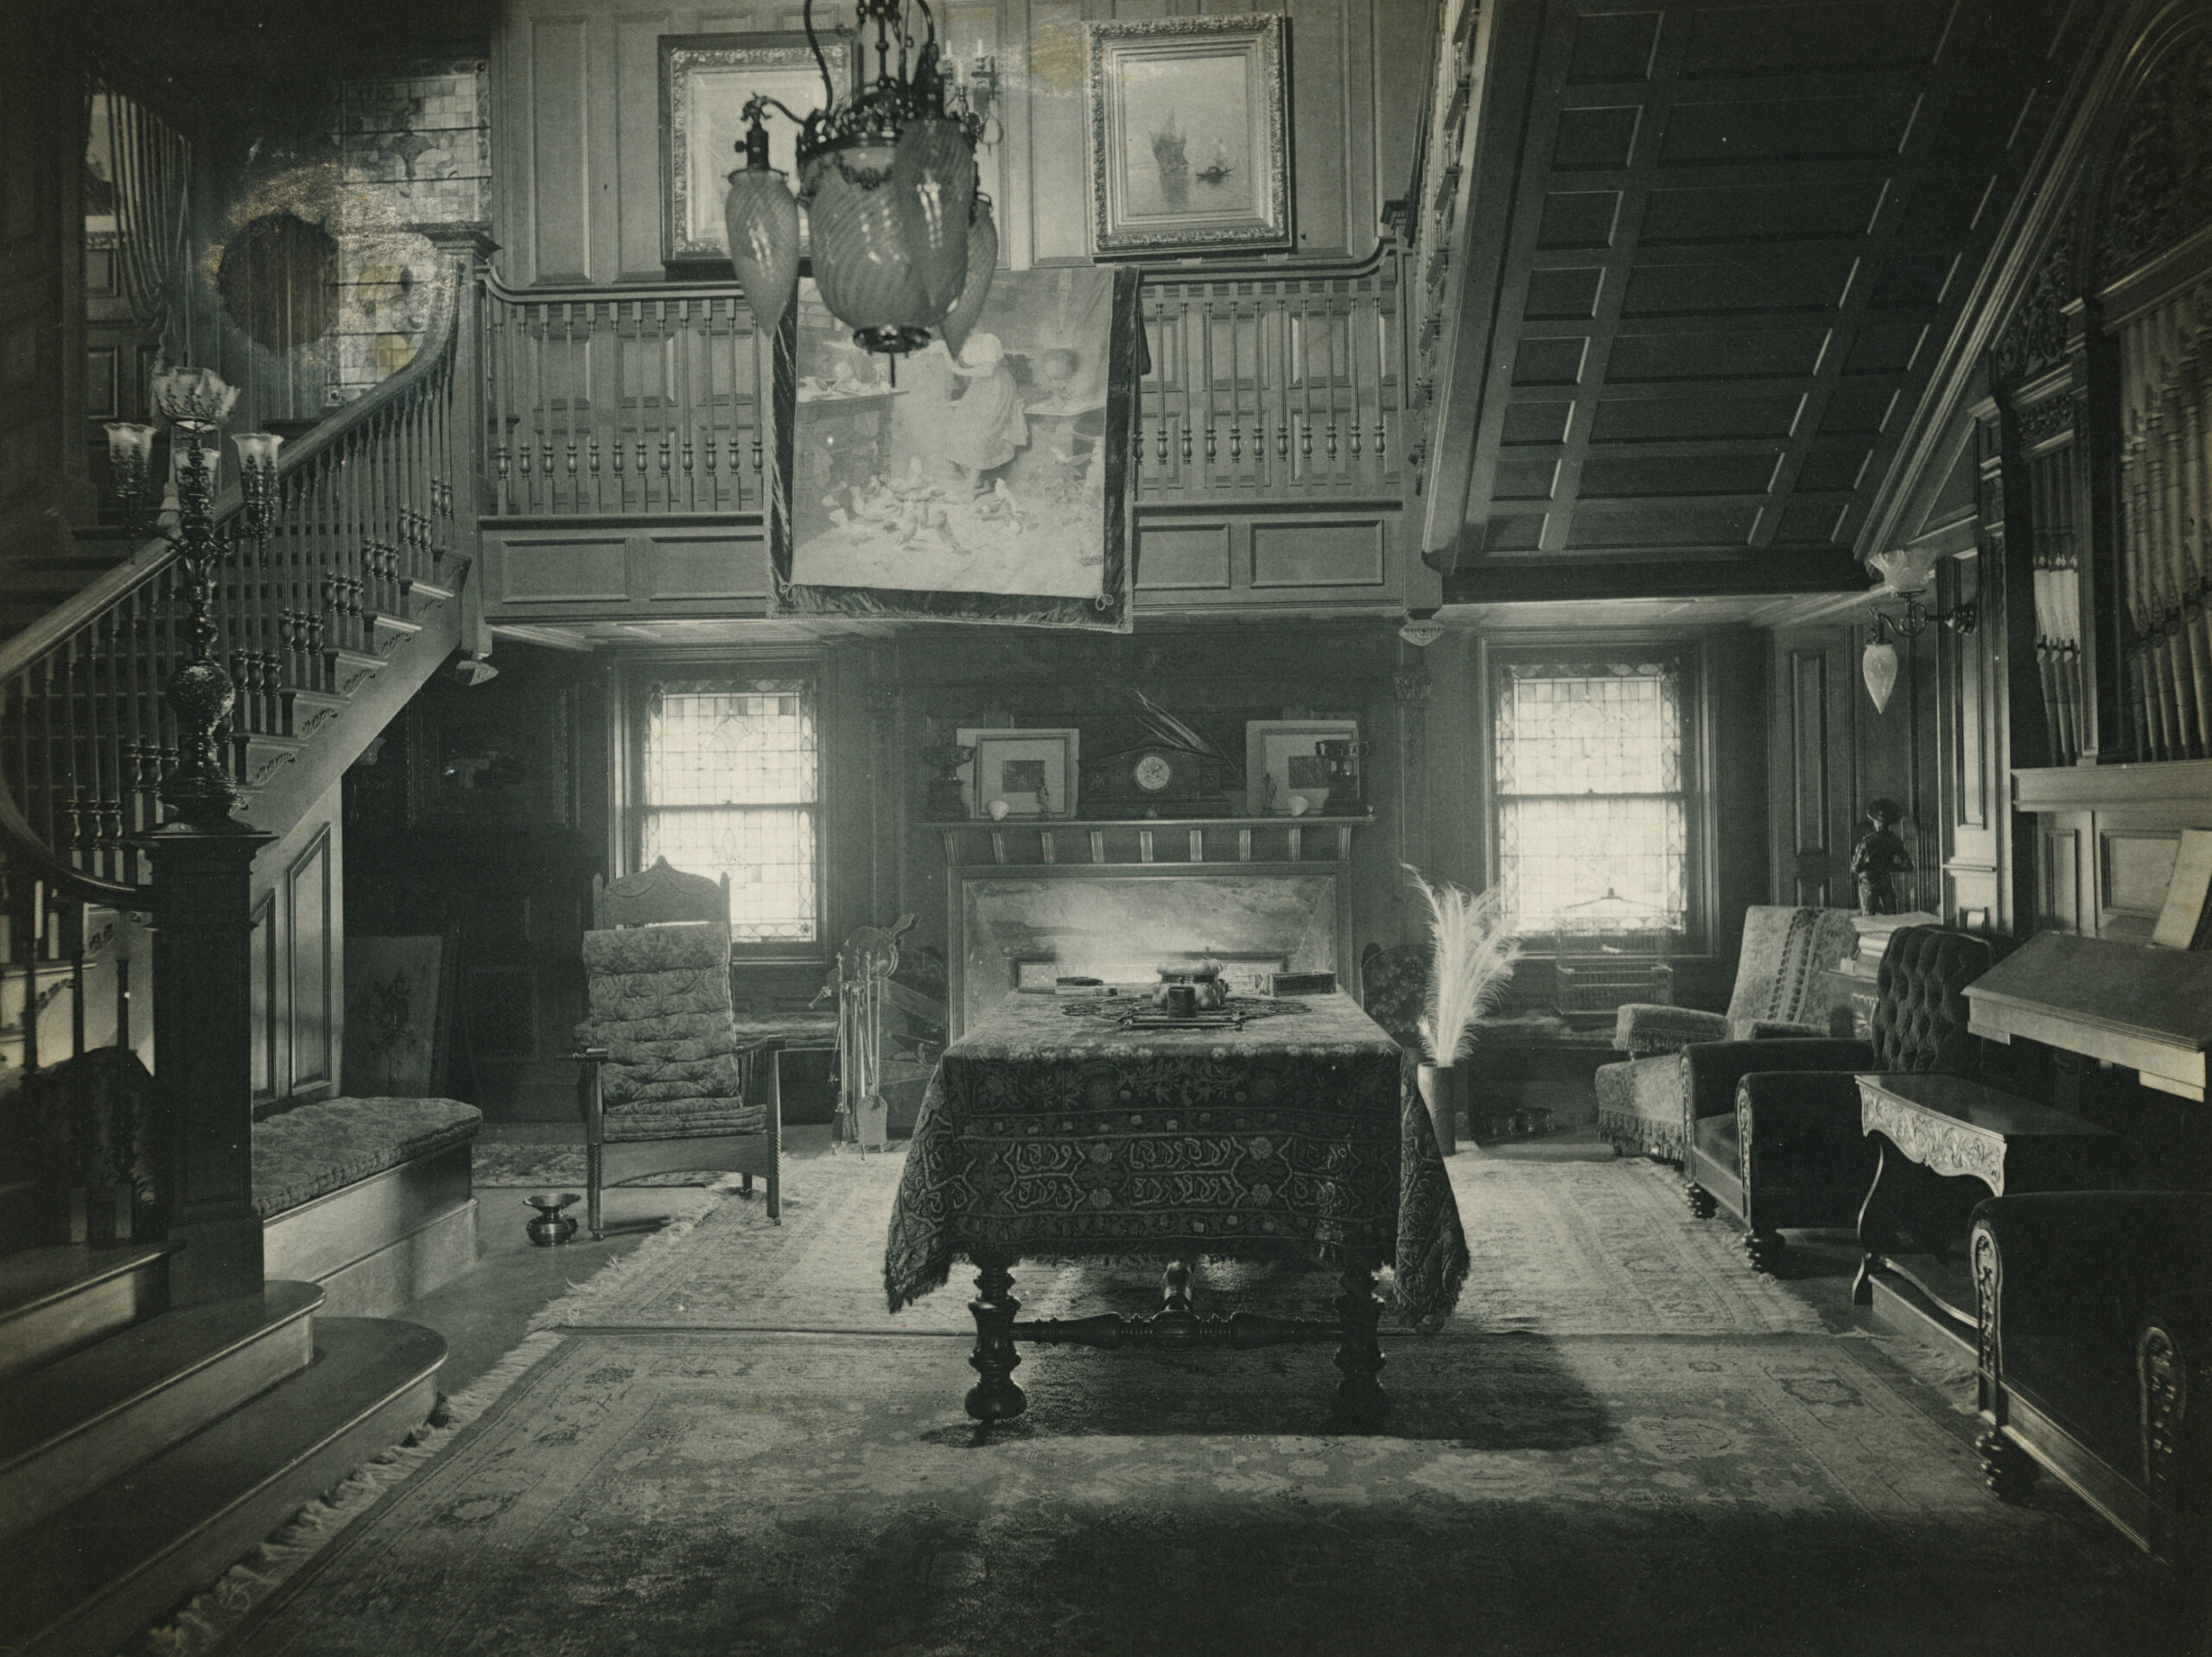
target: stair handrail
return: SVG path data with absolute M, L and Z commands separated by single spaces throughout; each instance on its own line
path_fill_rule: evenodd
M 122 562 L 0 644 L 0 694 L 69 642 L 180 564 L 181 549 L 166 536 L 155 536 Z M 435 375 L 455 369 L 465 308 L 474 303 L 472 283 L 455 275 L 428 344 L 409 363 L 282 450 L 276 470 L 280 486 L 301 474 L 340 444 L 393 410 Z M 13 790 L 13 778 L 0 765 L 0 866 L 30 873 L 65 898 L 143 911 L 149 905 L 149 887 L 134 880 L 117 880 L 77 867 L 42 838 Z M 218 524 L 235 519 L 244 508 L 242 492 L 233 483 L 213 503 L 213 517 Z M 88 740 L 101 740 L 96 727 Z
M 102 612 L 174 563 L 180 555 L 173 543 L 158 535 L 151 537 L 135 553 L 0 644 L 0 682 L 15 676 Z M 434 348 L 418 352 L 408 365 L 282 449 L 276 466 L 280 486 L 328 448 L 403 397 L 414 384 L 435 372 L 456 340 L 461 305 L 453 302 L 439 328 Z M 216 498 L 213 515 L 218 524 L 234 518 L 242 508 L 241 492 L 234 483 Z M 5 777 L 0 774 L 0 796 L 5 795 Z

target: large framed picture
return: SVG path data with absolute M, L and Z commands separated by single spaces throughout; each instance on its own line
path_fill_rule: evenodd
M 1147 255 L 1179 251 L 1288 248 L 1294 240 L 1287 118 L 1287 18 L 1276 14 L 1237 14 L 1088 24 L 1087 144 L 1092 192 L 1091 249 L 1095 256 Z
M 1063 818 L 1074 816 L 1079 734 L 1076 728 L 1013 730 L 977 733 L 975 743 L 974 775 L 978 816 L 1014 818 Z
M 803 117 L 828 102 L 823 72 L 804 34 L 765 33 L 662 36 L 659 41 L 664 261 L 676 264 L 727 260 L 729 255 L 723 212 L 729 173 L 743 165 L 744 105 L 757 93 L 773 97 Z M 796 191 L 798 124 L 772 110 L 766 122 L 772 165 L 784 172 Z M 855 53 L 851 37 L 842 34 L 823 39 L 822 51 L 841 94 L 853 85 Z
M 1318 814 L 1324 809 L 1332 790 L 1332 780 L 1319 746 L 1325 741 L 1357 742 L 1357 723 L 1351 720 L 1252 721 L 1246 725 L 1246 770 L 1249 814 L 1255 816 Z

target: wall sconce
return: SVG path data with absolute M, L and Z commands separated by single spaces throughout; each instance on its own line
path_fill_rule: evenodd
M 966 108 L 980 123 L 976 140 L 978 147 L 994 147 L 1004 137 L 1003 128 L 995 111 L 1001 92 L 1001 72 L 995 56 L 986 54 L 978 42 L 967 60 L 950 59 L 954 89 Z
M 1962 637 L 1973 634 L 1978 621 L 1978 604 L 1971 600 L 1943 613 L 1930 613 L 1920 601 L 1921 588 L 1902 589 L 1885 584 L 1876 591 L 1888 590 L 1904 601 L 1904 611 L 1893 616 L 1877 608 L 1872 613 L 1873 637 L 1862 651 L 1862 678 L 1878 714 L 1885 712 L 1899 674 L 1898 657 L 1891 635 L 1910 639 L 1916 638 L 1932 623 Z

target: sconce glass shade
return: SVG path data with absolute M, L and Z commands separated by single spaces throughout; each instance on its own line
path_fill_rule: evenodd
M 853 328 L 864 350 L 901 351 L 919 348 L 938 314 L 930 311 L 913 264 L 905 247 L 898 190 L 890 187 L 894 149 L 887 143 L 862 143 L 811 157 L 804 183 L 810 198 L 813 270 L 823 302 L 834 316 Z
M 966 340 L 979 318 L 995 277 L 999 251 L 999 240 L 988 200 L 978 196 L 966 237 L 967 276 L 959 297 L 944 316 L 940 326 L 944 345 L 956 359 L 961 356 Z
M 930 314 L 942 317 L 959 298 L 968 276 L 967 239 L 977 175 L 973 148 L 965 129 L 950 118 L 938 117 L 913 120 L 900 134 L 894 148 L 891 185 L 902 224 L 904 239 Z
M 1931 547 L 1897 549 L 1872 554 L 1866 562 L 1883 576 L 1885 587 L 1893 595 L 1905 597 L 1926 592 L 1934 583 L 1934 567 L 1942 555 Z
M 736 274 L 759 329 L 772 332 L 788 309 L 796 288 L 800 255 L 799 208 L 782 171 L 763 166 L 750 166 L 730 173 L 724 220 Z
M 1868 643 L 1862 652 L 1862 677 L 1878 715 L 1884 712 L 1895 688 L 1899 670 L 1897 653 L 1895 645 L 1885 640 Z
M 284 441 L 281 435 L 265 432 L 233 434 L 232 441 L 241 468 L 249 472 L 273 472 L 277 463 L 278 453 Z

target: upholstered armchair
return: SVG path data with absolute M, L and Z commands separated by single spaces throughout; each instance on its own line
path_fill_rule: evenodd
M 2051 1470 L 2145 1549 L 2199 1577 L 2212 1552 L 2212 1193 L 2135 1190 L 2015 1195 L 1986 1199 L 1974 1209 L 1969 1249 L 1977 1298 L 1979 1405 L 1988 1426 L 1978 1442 L 1989 1488 L 2005 1500 L 2021 1499 L 2040 1464 Z
M 658 1172 L 705 1170 L 741 1174 L 747 1193 L 756 1175 L 765 1179 L 768 1217 L 780 1223 L 779 1114 L 774 1040 L 744 1044 L 735 1032 L 730 981 L 731 950 L 726 884 L 674 870 L 662 859 L 643 873 L 594 886 L 594 929 L 583 936 L 588 1016 L 576 1029 L 587 1152 L 587 1218 L 594 1239 L 603 1236 L 602 1188 Z
M 1982 1041 L 1970 1032 L 1965 987 L 2010 949 L 2005 940 L 1941 927 L 1903 928 L 1892 936 L 1879 968 L 1870 1039 L 1758 1040 L 1692 1044 L 1679 1058 L 1689 1116 L 1686 1194 L 1700 1218 L 1724 1208 L 1744 1226 L 1745 1248 L 1756 1270 L 1771 1270 L 1783 1251 L 1782 1227 L 1850 1226 L 1855 1220 L 1876 1171 L 1877 1148 L 1861 1132 L 1856 1075 L 1866 1073 L 1970 1073 L 1980 1068 Z
M 1821 975 L 1856 946 L 1850 911 L 1763 905 L 1747 910 L 1731 1002 L 1726 1013 L 1645 1003 L 1625 1004 L 1618 1010 L 1613 1046 L 1630 1056 L 1627 1062 L 1599 1068 L 1594 1077 L 1599 1130 L 1624 1155 L 1643 1154 L 1683 1164 L 1688 1157 L 1688 1114 L 1676 1054 L 1693 1043 L 1816 1037 L 1830 1034 L 1832 994 Z

